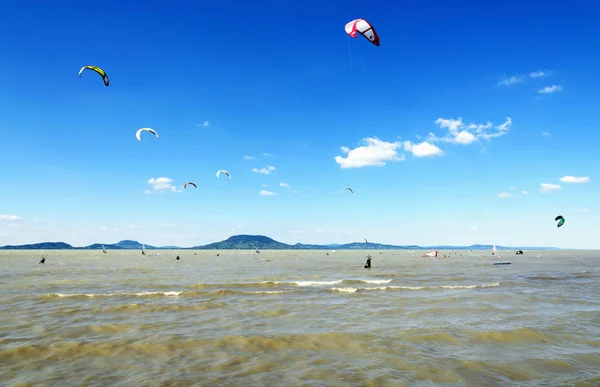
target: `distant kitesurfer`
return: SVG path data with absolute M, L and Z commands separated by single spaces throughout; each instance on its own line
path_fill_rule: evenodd
M 367 255 L 367 260 L 365 265 L 364 268 L 371 268 L 371 261 L 372 257 L 369 255 Z
M 218 254 L 215 256 L 219 257 L 220 255 L 220 253 L 216 253 Z
M 180 256 L 177 255 L 176 258 L 176 260 L 180 260 Z
M 45 264 L 46 257 L 44 255 L 39 263 L 40 264 Z

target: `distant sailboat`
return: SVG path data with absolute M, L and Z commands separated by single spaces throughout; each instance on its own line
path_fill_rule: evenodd
M 107 251 L 104 245 L 102 243 L 102 250 L 104 254 L 107 254 Z
M 143 243 L 142 248 L 142 255 L 146 255 L 145 245 Z
M 492 255 L 496 255 L 497 249 L 496 250 L 496 245 L 494 245 L 493 244 Z

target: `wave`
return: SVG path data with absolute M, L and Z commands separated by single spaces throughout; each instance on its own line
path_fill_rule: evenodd
M 359 291 L 370 291 L 377 290 L 381 291 L 392 290 L 423 290 L 446 289 L 464 289 L 487 288 L 496 287 L 501 285 L 497 281 L 496 283 L 484 284 L 462 285 L 450 285 L 428 286 L 396 286 L 364 287 L 335 287 L 331 288 L 332 291 L 344 293 L 355 293 Z
M 46 295 L 50 297 L 65 298 L 76 297 L 80 298 L 87 297 L 116 297 L 139 296 L 155 296 L 159 295 L 166 296 L 177 296 L 181 295 L 184 291 L 143 291 L 139 292 L 133 292 L 111 293 L 51 293 Z

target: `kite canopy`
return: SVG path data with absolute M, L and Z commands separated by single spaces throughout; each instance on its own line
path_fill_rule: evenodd
M 380 40 L 378 35 L 373 26 L 368 22 L 364 19 L 355 19 L 345 25 L 345 30 L 347 34 L 353 38 L 357 38 L 357 32 L 377 46 L 380 46 Z
M 184 189 L 186 189 L 188 185 L 191 185 L 195 187 L 196 189 L 197 187 L 197 185 L 196 184 L 192 182 L 189 182 L 184 184 Z
M 354 193 L 354 192 L 351 188 L 347 187 L 344 189 L 344 191 L 347 190 L 351 192 L 353 195 Z
M 84 66 L 80 69 L 79 74 L 80 78 L 82 73 L 82 72 L 87 69 L 95 72 L 102 76 L 105 86 L 109 86 L 109 79 L 106 73 L 101 68 L 94 66 Z
M 216 172 L 216 176 L 219 177 L 220 173 L 223 173 L 226 174 L 231 180 L 231 176 L 229 172 L 225 170 L 220 170 Z
M 153 129 L 149 128 L 140 128 L 136 133 L 136 137 L 138 141 L 141 141 L 141 133 L 144 131 L 150 132 L 151 133 L 158 138 L 159 136 L 157 132 Z
M 558 221 L 557 227 L 560 227 L 564 225 L 565 221 L 564 217 L 561 215 L 560 215 L 555 218 L 555 221 Z

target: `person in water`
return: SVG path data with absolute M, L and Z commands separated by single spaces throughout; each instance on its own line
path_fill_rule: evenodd
M 176 258 L 176 260 L 180 260 L 180 256 L 177 255 Z
M 371 268 L 371 256 L 369 255 L 367 255 L 367 260 L 365 265 L 364 268 Z
M 42 257 L 41 262 L 40 260 L 39 264 L 44 264 L 45 262 L 45 257 Z

